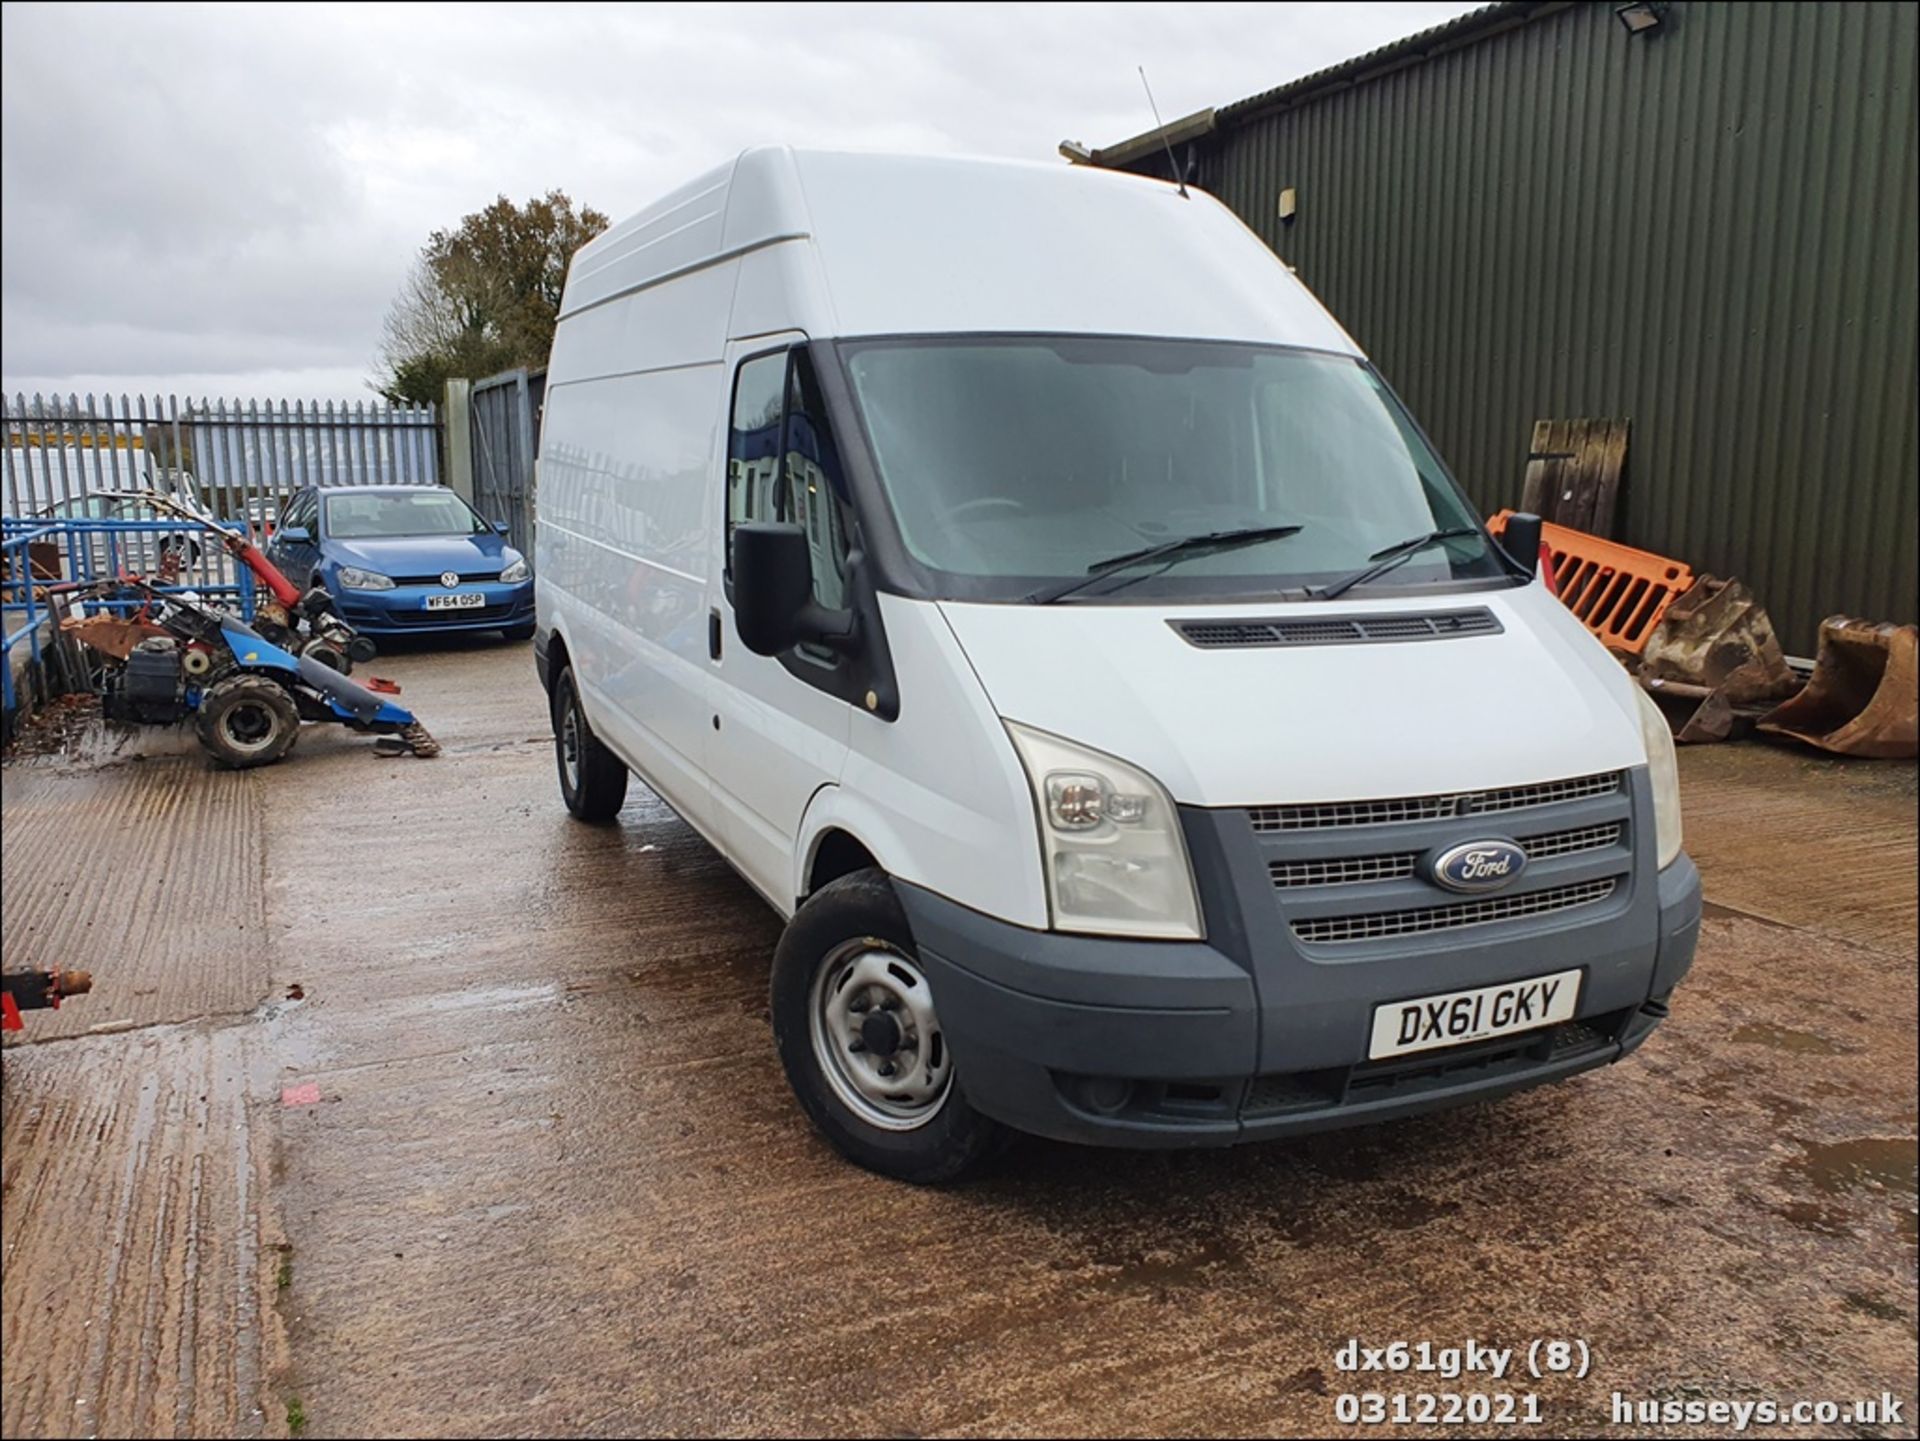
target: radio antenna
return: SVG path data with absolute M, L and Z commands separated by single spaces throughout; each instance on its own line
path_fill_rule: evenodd
M 1137 66 L 1156 124 L 1156 129 L 1161 132 L 1161 136 L 1169 162 L 1171 177 L 1175 179 L 1182 197 L 1187 198 L 1188 194 L 1183 175 L 1176 161 L 1148 81 L 1143 66 Z

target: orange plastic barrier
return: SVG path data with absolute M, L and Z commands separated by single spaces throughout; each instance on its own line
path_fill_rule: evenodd
M 1587 628 L 1613 649 L 1638 654 L 1672 602 L 1694 585 L 1695 575 L 1684 563 L 1563 526 L 1543 522 L 1541 538 L 1551 557 L 1553 583 L 1559 597 Z M 1512 510 L 1503 510 L 1490 519 L 1487 527 L 1497 536 L 1502 534 Z

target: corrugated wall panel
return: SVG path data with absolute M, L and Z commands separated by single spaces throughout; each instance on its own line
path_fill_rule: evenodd
M 1836 611 L 1910 621 L 1920 580 L 1920 474 L 1916 474 L 1916 335 L 1920 320 L 1920 178 L 1915 85 L 1920 9 L 1906 4 L 1675 3 L 1660 34 L 1629 37 L 1603 2 L 1576 5 L 1353 87 L 1242 121 L 1214 138 L 1200 174 L 1319 293 L 1408 401 L 1482 506 L 1516 502 L 1533 420 L 1553 416 L 1628 416 L 1633 420 L 1620 538 L 1753 583 L 1770 607 L 1790 649 L 1810 654 L 1819 617 Z M 1282 227 L 1276 203 L 1284 186 L 1298 189 L 1298 220 Z

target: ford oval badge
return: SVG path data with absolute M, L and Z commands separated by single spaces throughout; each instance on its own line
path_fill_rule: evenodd
M 1431 860 L 1431 877 L 1439 885 L 1456 892 L 1471 893 L 1492 891 L 1511 883 L 1523 873 L 1528 863 L 1527 853 L 1517 845 L 1503 840 L 1485 839 L 1467 842 L 1450 848 L 1438 854 Z

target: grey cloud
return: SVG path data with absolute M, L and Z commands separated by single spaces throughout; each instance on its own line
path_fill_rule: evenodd
M 556 186 L 617 216 L 748 144 L 774 142 L 1049 157 L 1062 137 L 1108 143 L 1151 125 L 1134 66 L 1146 63 L 1166 119 L 1268 87 L 1467 10 L 1455 3 L 1195 5 L 824 5 L 125 7 L 10 5 L 4 10 L 0 97 L 0 370 L 7 385 L 172 384 L 189 375 L 232 393 L 301 376 L 361 395 L 384 311 L 425 234 L 504 193 L 518 199 Z

